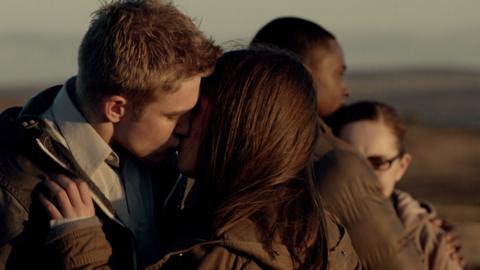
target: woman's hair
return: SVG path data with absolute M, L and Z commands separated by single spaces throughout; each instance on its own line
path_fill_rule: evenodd
M 212 225 L 216 233 L 223 233 L 243 219 L 251 219 L 256 225 L 265 249 L 274 257 L 272 242 L 279 237 L 290 251 L 294 265 L 302 269 L 322 269 L 326 267 L 327 252 L 323 208 L 314 187 L 310 169 L 312 154 L 317 135 L 317 126 L 315 92 L 311 77 L 299 60 L 284 51 L 258 48 L 229 52 L 220 58 L 213 74 L 202 81 L 201 88 L 204 94 L 211 100 L 212 112 L 209 124 L 210 129 L 206 131 L 201 157 L 205 157 L 199 164 L 199 180 L 206 185 L 210 200 L 209 204 L 213 214 Z
M 372 101 L 361 101 L 341 108 L 330 117 L 327 121 L 333 132 L 337 137 L 347 124 L 364 120 L 379 121 L 385 123 L 390 129 L 397 139 L 398 147 L 401 151 L 405 150 L 405 144 L 404 140 L 406 131 L 405 124 L 393 107 L 383 103 Z

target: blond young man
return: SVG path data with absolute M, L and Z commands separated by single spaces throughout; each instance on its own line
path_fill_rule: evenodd
M 61 262 L 44 253 L 43 244 L 48 243 L 61 251 L 65 245 L 56 237 L 68 235 L 63 241 L 72 240 L 93 224 L 100 222 L 113 251 L 109 264 L 125 269 L 136 269 L 158 259 L 161 246 L 161 227 L 164 221 L 158 214 L 169 187 L 180 175 L 169 163 L 181 137 L 189 131 L 189 112 L 198 100 L 200 79 L 212 70 L 221 50 L 202 34 L 191 20 L 170 4 L 161 1 L 149 0 L 144 1 L 119 1 L 107 4 L 97 10 L 79 49 L 78 64 L 78 75 L 68 80 L 64 85 L 52 87 L 33 98 L 22 108 L 9 108 L 0 115 L 1 142 L 0 151 L 0 269 L 79 268 L 93 259 L 98 251 L 110 247 L 97 245 L 93 237 L 87 246 L 74 246 L 84 251 L 85 256 L 66 265 L 57 265 Z M 81 204 L 89 200 L 71 192 L 76 190 L 93 191 L 80 193 L 93 198 L 96 211 L 91 218 L 76 218 L 79 214 L 70 209 L 58 213 L 54 221 L 50 221 L 39 201 L 44 185 L 55 191 L 50 199 L 57 202 L 70 199 L 72 204 Z M 86 180 L 73 183 L 59 174 Z

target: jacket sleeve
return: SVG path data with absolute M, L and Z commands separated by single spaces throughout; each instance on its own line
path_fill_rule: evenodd
M 49 235 L 49 240 L 46 244 L 47 252 L 50 256 L 49 261 L 53 263 L 52 269 L 110 269 L 115 268 L 109 265 L 109 260 L 112 254 L 112 249 L 103 231 L 100 223 L 97 217 L 77 222 L 68 223 L 63 226 L 56 227 Z
M 0 233 L 1 231 L 0 240 L 0 269 L 6 269 L 14 246 L 15 238 L 20 235 L 24 228 L 24 225 L 28 218 L 28 213 L 21 203 L 8 191 L 3 186 L 0 190 Z
M 412 197 L 408 193 L 398 190 L 393 193 L 396 208 L 409 236 L 409 239 L 413 242 L 420 253 L 422 254 L 424 267 L 425 269 L 440 270 L 458 270 L 463 269 L 460 265 L 458 261 L 454 260 L 450 257 L 451 250 L 449 242 L 447 240 L 447 232 L 439 226 L 434 224 L 433 221 L 437 216 L 436 212 L 433 207 L 425 203 L 421 203 Z
M 424 261 L 425 269 L 440 270 L 458 270 L 463 269 L 460 265 L 458 261 L 451 259 L 450 254 L 450 247 L 446 238 L 446 233 L 442 229 L 435 225 L 429 220 L 423 224 L 416 233 L 415 236 L 415 242 L 421 247 L 423 255 Z
M 328 237 L 328 270 L 361 270 L 362 268 L 358 256 L 355 251 L 352 245 L 351 240 L 348 233 L 342 225 L 338 223 L 338 220 L 334 216 L 327 212 L 326 217 L 326 221 Z
M 374 173 L 363 159 L 352 151 L 334 149 L 329 153 L 318 157 L 315 163 L 316 180 L 320 187 L 320 191 L 325 202 L 325 208 L 339 218 L 342 225 L 344 225 L 350 236 L 354 247 L 364 268 L 373 270 L 380 269 L 403 270 L 422 269 L 422 260 L 412 243 L 406 240 L 406 234 L 391 202 L 383 196 L 379 183 Z

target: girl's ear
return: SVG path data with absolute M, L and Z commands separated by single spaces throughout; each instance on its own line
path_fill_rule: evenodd
M 399 161 L 400 165 L 399 171 L 397 177 L 397 182 L 401 179 L 410 165 L 412 158 L 411 154 L 407 153 L 405 153 L 400 159 Z

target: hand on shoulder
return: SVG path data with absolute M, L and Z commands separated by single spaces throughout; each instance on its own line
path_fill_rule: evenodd
M 48 199 L 44 194 L 40 194 L 40 200 L 52 219 L 69 219 L 95 216 L 95 211 L 92 198 L 92 193 L 86 182 L 79 179 L 73 179 L 63 175 L 59 175 L 52 178 L 52 180 L 45 180 L 44 184 L 52 194 L 51 199 Z

